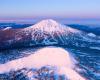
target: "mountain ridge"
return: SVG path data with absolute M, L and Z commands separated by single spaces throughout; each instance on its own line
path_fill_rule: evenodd
M 11 29 L 3 31 L 0 31 L 0 48 L 11 47 L 29 46 L 42 45 L 67 45 L 70 46 L 68 45 L 72 46 L 70 45 L 74 46 L 72 45 L 77 46 L 86 46 L 87 44 L 87 46 L 91 43 L 88 43 L 94 41 L 89 38 L 91 37 L 88 37 L 86 33 L 76 29 L 72 28 L 71 28 L 68 26 L 66 26 L 55 21 L 51 19 L 45 19 L 47 20 L 43 20 L 39 22 L 34 25 L 30 26 L 26 28 L 20 29 Z

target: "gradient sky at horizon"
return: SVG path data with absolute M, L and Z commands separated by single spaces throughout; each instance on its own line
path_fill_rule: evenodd
M 14 19 L 21 18 L 38 18 L 47 17 L 62 18 L 91 18 L 100 19 L 100 0 L 0 0 L 0 18 L 3 19 L 9 19 L 7 18 L 11 19 L 16 18 Z

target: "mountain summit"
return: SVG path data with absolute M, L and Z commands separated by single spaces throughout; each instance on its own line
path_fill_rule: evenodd
M 28 31 L 30 30 L 31 31 L 35 31 L 39 30 L 37 31 L 48 32 L 48 33 L 55 32 L 53 33 L 57 32 L 64 33 L 67 31 L 67 32 L 71 32 L 74 33 L 72 32 L 76 33 L 81 31 L 74 29 L 67 26 L 66 28 L 66 26 L 59 23 L 54 20 L 50 19 L 45 19 L 47 20 L 43 20 L 36 24 L 24 29 L 25 31 L 29 30 Z

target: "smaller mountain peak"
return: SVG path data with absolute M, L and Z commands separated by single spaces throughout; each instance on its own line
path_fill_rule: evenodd
M 8 30 L 12 28 L 13 27 L 7 27 L 2 30 Z

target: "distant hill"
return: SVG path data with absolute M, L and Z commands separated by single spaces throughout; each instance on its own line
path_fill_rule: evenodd
M 80 30 L 85 31 L 89 33 L 93 33 L 97 35 L 100 35 L 100 25 L 87 25 L 75 24 L 69 24 L 68 26 L 72 27 L 73 28 L 79 29 Z

